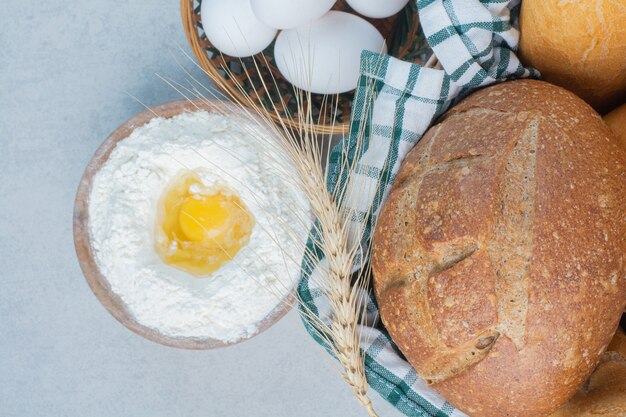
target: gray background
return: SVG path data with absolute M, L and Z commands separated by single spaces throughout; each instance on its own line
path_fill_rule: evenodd
M 177 0 L 39 1 L 1 1 L 0 15 L 0 416 L 151 416 L 365 416 L 327 357 L 306 333 L 294 311 L 266 333 L 243 344 L 226 349 L 196 352 L 170 349 L 142 339 L 120 325 L 101 307 L 87 286 L 76 261 L 72 238 L 73 199 L 83 168 L 102 140 L 116 127 L 144 108 L 126 93 L 131 93 L 149 106 L 180 98 L 178 94 L 155 76 L 155 72 L 184 82 L 185 75 L 172 56 L 182 57 L 184 67 L 206 80 L 191 61 L 185 60 L 178 48 L 189 51 L 183 33 Z M 377 396 L 376 404 L 382 416 L 399 415 Z

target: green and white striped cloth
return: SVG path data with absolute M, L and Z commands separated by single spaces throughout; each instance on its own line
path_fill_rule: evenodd
M 456 101 L 477 88 L 511 78 L 520 78 L 539 75 L 533 70 L 523 67 L 513 52 L 518 47 L 519 33 L 514 24 L 519 8 L 519 0 L 418 0 L 417 5 L 421 24 L 427 40 L 442 65 L 443 70 L 428 68 L 402 61 L 389 56 L 368 52 L 362 54 L 360 82 L 353 101 L 352 132 L 332 151 L 326 185 L 331 189 L 347 179 L 340 175 L 340 164 L 345 155 L 358 162 L 350 175 L 348 187 L 358 187 L 359 195 L 345 204 L 355 211 L 354 222 L 365 223 L 362 247 L 366 247 L 376 215 L 389 190 L 404 157 L 419 140 L 435 118 L 444 112 Z M 406 416 L 465 416 L 424 384 L 401 354 L 378 319 L 378 311 L 372 291 L 365 295 L 367 301 L 366 320 L 361 329 L 361 348 L 365 355 L 366 374 L 369 385 Z M 327 322 L 331 313 L 324 289 L 316 285 L 321 281 L 314 278 L 323 268 L 323 255 L 315 244 L 315 232 L 313 229 L 308 245 L 312 253 L 322 254 L 320 263 L 306 257 L 303 262 L 302 277 L 298 290 L 299 296 L 311 311 Z M 358 128 L 366 131 L 365 145 L 360 152 L 354 152 Z M 319 343 L 324 344 L 312 329 L 313 323 L 303 315 L 303 320 L 310 333 Z M 365 216 L 371 206 L 372 217 Z

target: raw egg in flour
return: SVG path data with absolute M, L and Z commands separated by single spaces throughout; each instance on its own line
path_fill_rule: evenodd
M 192 171 L 185 171 L 177 176 L 164 192 L 159 203 L 156 229 L 156 250 L 165 263 L 197 276 L 207 276 L 233 258 L 248 243 L 256 221 L 236 192 L 222 182 L 208 186 L 204 185 L 197 174 Z

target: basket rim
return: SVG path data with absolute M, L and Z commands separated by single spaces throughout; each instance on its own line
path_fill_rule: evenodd
M 180 0 L 180 7 L 183 26 L 188 42 L 202 70 L 206 72 L 209 77 L 222 77 L 213 63 L 212 63 L 200 41 L 200 36 L 197 29 L 197 25 L 200 20 L 195 13 L 193 5 L 195 0 Z M 316 134 L 331 135 L 343 135 L 349 132 L 350 121 L 330 125 L 326 124 L 307 125 L 307 129 Z M 221 86 L 217 86 L 222 92 L 226 93 L 228 98 L 247 107 L 251 106 L 242 96 L 238 89 L 231 82 L 226 82 Z M 281 118 L 272 112 L 269 112 L 272 119 L 275 123 L 284 124 L 293 129 L 299 129 L 302 127 L 298 122 L 285 118 Z

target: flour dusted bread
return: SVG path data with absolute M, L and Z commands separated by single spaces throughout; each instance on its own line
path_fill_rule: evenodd
M 472 417 L 537 417 L 549 415 L 574 395 L 595 367 L 611 339 L 626 304 L 626 153 L 619 147 L 601 118 L 584 102 L 565 90 L 540 81 L 523 80 L 504 83 L 478 91 L 448 112 L 440 123 L 431 128 L 406 158 L 381 213 L 375 231 L 372 262 L 375 292 L 384 324 L 407 359 L 427 382 L 448 400 Z

